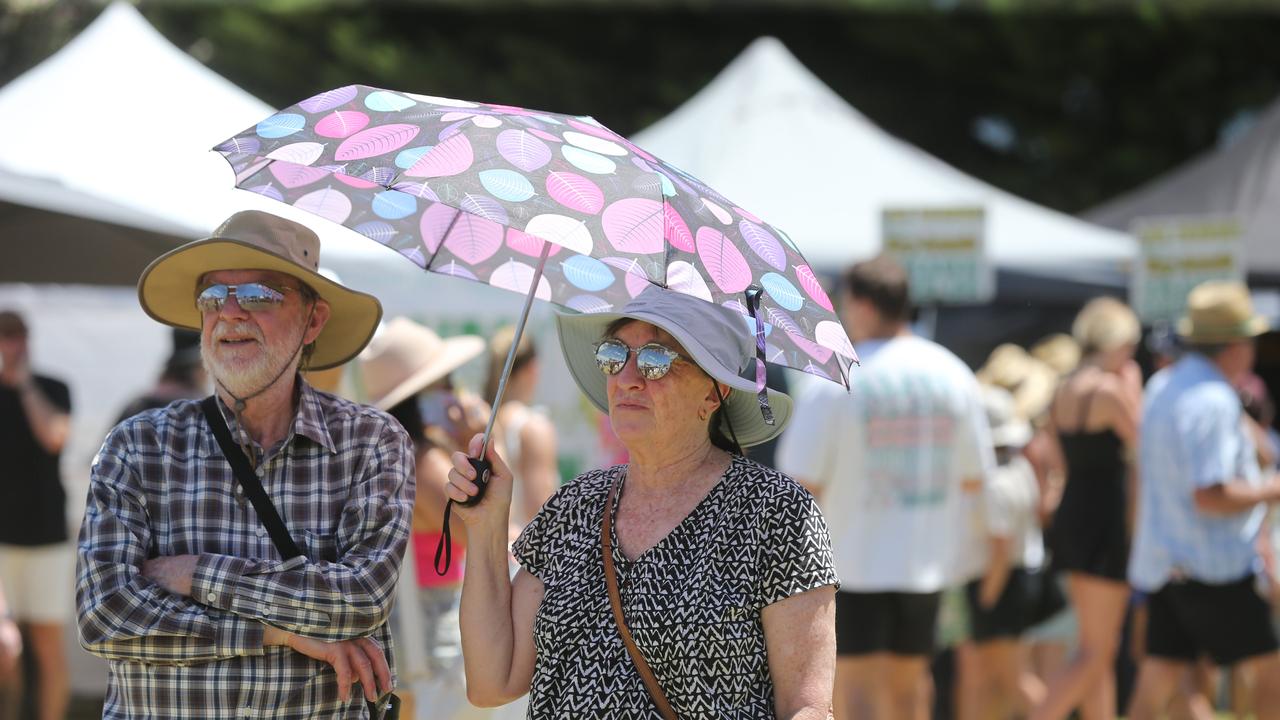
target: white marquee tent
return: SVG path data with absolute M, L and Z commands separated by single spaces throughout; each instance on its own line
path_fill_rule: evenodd
M 1083 214 L 1089 221 L 1125 230 L 1134 219 L 1146 216 L 1201 214 L 1234 214 L 1245 221 L 1245 265 L 1250 273 L 1280 276 L 1280 99 L 1261 113 L 1254 125 L 1232 143 L 1210 151 L 1139 187 Z
M 882 130 L 842 99 L 798 61 L 776 38 L 758 38 L 708 85 L 670 115 L 632 137 L 637 144 L 705 181 L 729 198 L 787 232 L 815 266 L 836 270 L 877 253 L 880 245 L 880 213 L 883 206 L 982 206 L 986 213 L 987 254 L 998 267 L 1087 281 L 1097 280 L 1101 272 L 1114 278 L 1134 256 L 1135 246 L 1130 236 L 1039 206 L 969 176 Z

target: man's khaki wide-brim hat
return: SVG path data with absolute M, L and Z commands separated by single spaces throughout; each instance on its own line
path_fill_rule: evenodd
M 233 214 L 207 238 L 186 244 L 157 258 L 143 271 L 138 284 L 139 301 L 145 312 L 160 323 L 201 331 L 202 318 L 194 303 L 199 280 L 205 273 L 221 270 L 260 270 L 280 272 L 294 277 L 305 283 L 331 306 L 330 318 L 314 343 L 314 351 L 305 370 L 320 370 L 340 365 L 358 354 L 373 335 L 383 312 L 379 301 L 371 295 L 351 290 L 321 275 L 319 271 L 320 242 L 316 233 L 301 224 L 269 213 L 250 210 Z
M 486 346 L 483 338 L 473 335 L 456 336 L 444 339 L 430 329 L 403 317 L 397 317 L 390 321 L 375 337 L 360 357 L 360 372 L 370 404 L 380 409 L 389 409 L 443 378 L 483 352 Z
M 1258 336 L 1270 330 L 1266 317 L 1255 314 L 1247 287 L 1241 283 L 1232 281 L 1207 281 L 1195 287 L 1188 295 L 1186 313 L 1177 323 L 1177 334 L 1189 344 L 1207 345 L 1233 342 Z

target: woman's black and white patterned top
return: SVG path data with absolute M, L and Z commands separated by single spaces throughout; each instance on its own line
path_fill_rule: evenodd
M 791 478 L 745 458 L 735 457 L 722 480 L 670 534 L 634 562 L 626 561 L 614 540 L 614 556 L 627 625 L 681 720 L 774 717 L 773 686 L 769 674 L 761 615 L 762 608 L 798 593 L 837 583 L 827 527 L 813 497 Z M 525 569 L 545 583 L 545 594 L 534 624 L 536 661 L 529 702 L 529 718 L 608 718 L 612 720 L 647 720 L 660 717 L 628 655 L 613 618 L 605 583 L 599 534 L 606 495 L 615 477 L 625 476 L 626 465 L 584 473 L 553 496 L 516 541 L 513 552 Z

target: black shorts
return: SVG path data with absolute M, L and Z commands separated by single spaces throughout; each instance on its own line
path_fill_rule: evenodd
M 838 591 L 837 595 L 836 616 L 837 655 L 844 656 L 884 653 L 908 656 L 931 656 L 933 652 L 941 593 L 924 593 L 876 592 L 865 593 Z
M 1031 585 L 1037 580 L 1021 568 L 1014 568 L 1010 573 L 1004 588 L 995 605 L 988 609 L 981 608 L 978 599 L 982 580 L 976 580 L 967 584 L 965 589 L 969 615 L 971 640 L 978 643 L 1005 638 L 1017 638 L 1031 623 L 1032 606 L 1037 590 Z
M 1271 618 L 1270 604 L 1255 591 L 1255 577 L 1251 574 L 1240 580 L 1224 584 L 1214 585 L 1193 581 L 1170 582 L 1148 598 L 1147 653 L 1152 656 L 1182 661 L 1193 661 L 1207 653 L 1218 665 L 1231 665 L 1248 658 L 1276 651 L 1280 646 Z

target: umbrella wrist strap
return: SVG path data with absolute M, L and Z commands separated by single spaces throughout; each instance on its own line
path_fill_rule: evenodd
M 450 498 L 446 503 L 443 518 L 443 523 L 434 558 L 434 569 L 440 577 L 447 574 L 451 565 L 452 559 L 451 512 L 454 501 Z
M 763 289 L 755 284 L 745 290 L 747 312 L 754 324 L 754 329 L 756 344 L 756 365 L 755 370 L 758 402 L 762 416 L 766 424 L 771 426 L 775 424 L 774 416 L 768 400 L 765 359 L 766 353 L 766 344 L 764 324 L 760 306 Z
M 621 637 L 634 665 L 651 697 L 664 720 L 678 720 L 657 679 L 634 640 L 624 617 L 616 571 L 613 560 L 612 525 L 613 508 L 619 484 L 619 478 L 615 477 L 610 489 L 604 506 L 601 535 L 602 553 L 606 583 L 613 615 Z

